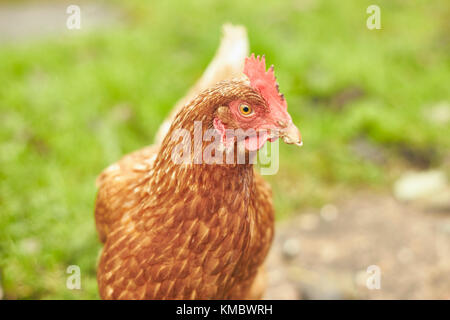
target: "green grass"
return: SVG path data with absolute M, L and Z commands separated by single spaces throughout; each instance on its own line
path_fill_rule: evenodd
M 151 143 L 158 127 L 172 106 L 201 74 L 218 45 L 221 25 L 228 21 L 245 25 L 248 29 L 252 52 L 265 53 L 269 64 L 275 64 L 280 87 L 287 98 L 290 111 L 304 136 L 304 147 L 300 149 L 282 145 L 280 167 L 278 175 L 267 177 L 273 187 L 278 216 L 283 217 L 310 206 L 318 206 L 342 194 L 363 188 L 378 189 L 387 188 L 400 169 L 413 166 L 442 166 L 450 148 L 450 124 L 435 124 L 428 119 L 429 106 L 449 101 L 450 71 L 448 33 L 449 7 L 447 1 L 377 1 L 381 9 L 382 29 L 371 31 L 366 28 L 366 8 L 374 1 L 322 1 L 307 0 L 248 4 L 244 1 L 210 2 L 203 1 L 183 2 L 170 6 L 163 0 L 150 5 L 143 1 L 114 2 L 127 18 L 122 24 L 97 31 L 0 46 L 0 263 L 1 281 L 6 298 L 59 299 L 98 298 L 95 275 L 97 257 L 100 247 L 94 226 L 93 209 L 96 191 L 95 178 L 101 170 L 124 154 Z M 362 158 L 350 147 L 357 138 L 386 153 L 386 160 L 381 163 Z M 66 267 L 73 264 L 81 266 L 82 290 L 66 290 Z M 350 89 L 360 93 L 352 99 L 343 98 Z M 418 164 L 413 155 L 426 159 Z

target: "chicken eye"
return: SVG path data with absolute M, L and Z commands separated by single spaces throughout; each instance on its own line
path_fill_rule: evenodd
M 242 114 L 246 116 L 251 114 L 252 112 L 252 108 L 250 106 L 243 104 L 242 103 L 239 107 L 239 109 L 241 113 Z

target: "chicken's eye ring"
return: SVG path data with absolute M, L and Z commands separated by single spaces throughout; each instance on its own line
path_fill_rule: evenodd
M 242 104 L 239 106 L 239 110 L 242 115 L 246 116 L 250 116 L 253 112 L 252 108 L 248 105 L 246 104 Z

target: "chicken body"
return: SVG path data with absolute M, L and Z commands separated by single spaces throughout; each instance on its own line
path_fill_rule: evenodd
M 176 143 L 170 138 L 177 128 L 187 128 L 192 134 L 194 121 L 202 121 L 203 130 L 210 129 L 218 106 L 225 104 L 232 98 L 248 96 L 251 100 L 255 94 L 244 83 L 228 81 L 202 93 L 179 112 L 161 145 L 148 147 L 127 156 L 104 171 L 97 180 L 99 188 L 95 213 L 97 228 L 101 240 L 105 243 L 98 268 L 98 280 L 100 295 L 103 299 L 256 299 L 262 296 L 264 286 L 262 282 L 263 264 L 273 238 L 274 220 L 270 186 L 255 172 L 251 164 L 175 164 L 170 158 Z

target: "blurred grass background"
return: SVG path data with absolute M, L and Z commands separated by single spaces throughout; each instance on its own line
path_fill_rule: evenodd
M 255 2 L 236 1 L 216 2 L 201 1 L 153 2 L 131 0 L 104 3 L 122 13 L 118 23 L 85 32 L 81 30 L 54 36 L 2 43 L 0 47 L 0 270 L 4 296 L 9 299 L 85 299 L 98 298 L 96 279 L 96 262 L 100 247 L 93 218 L 93 208 L 96 192 L 95 179 L 101 170 L 127 153 L 152 143 L 157 128 L 174 104 L 198 78 L 212 57 L 219 42 L 222 23 L 229 22 L 245 25 L 248 31 L 252 53 L 265 54 L 269 64 L 274 64 L 281 90 L 287 98 L 290 112 L 303 134 L 304 147 L 299 149 L 281 144 L 280 170 L 277 175 L 267 177 L 273 187 L 278 218 L 282 219 L 307 207 L 315 207 L 359 189 L 387 190 L 396 176 L 405 169 L 444 167 L 449 174 L 450 124 L 430 116 L 438 106 L 448 107 L 450 72 L 449 47 L 449 4 L 447 0 L 425 1 L 380 0 L 382 30 L 366 29 L 366 8 L 375 2 L 362 0 L 344 1 L 307 0 Z M 65 270 L 71 264 L 80 265 L 82 274 L 82 290 L 67 290 Z

